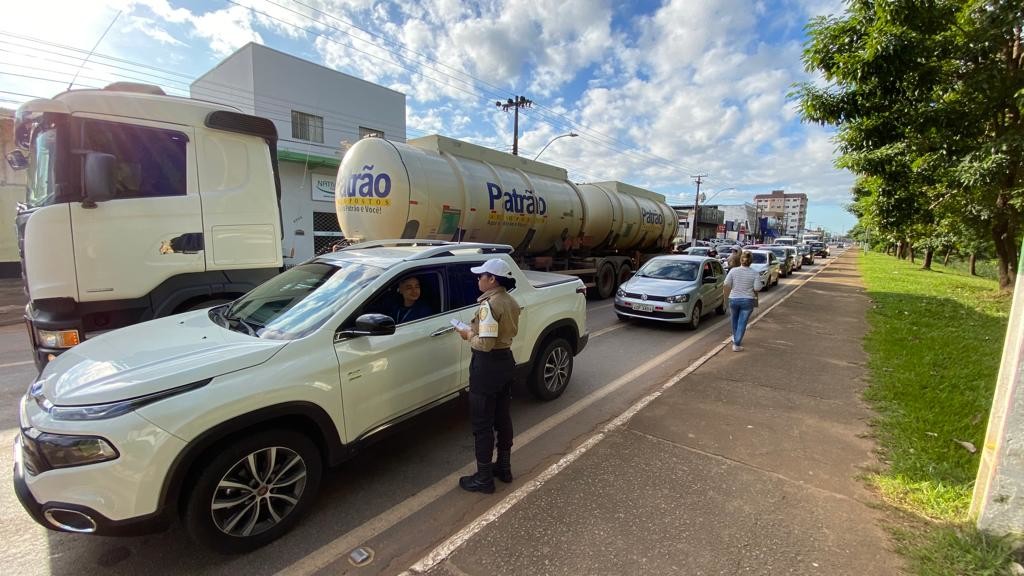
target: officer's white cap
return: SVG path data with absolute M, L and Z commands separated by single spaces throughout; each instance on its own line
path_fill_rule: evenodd
M 471 268 L 471 272 L 475 274 L 483 274 L 485 273 L 501 277 L 512 278 L 513 276 L 512 272 L 509 266 L 503 259 L 488 259 L 483 265 Z

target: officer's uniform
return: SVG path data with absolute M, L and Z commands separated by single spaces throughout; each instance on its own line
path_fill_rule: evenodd
M 511 450 L 513 435 L 510 411 L 511 387 L 514 378 L 515 362 L 510 347 L 517 333 L 520 307 L 504 288 L 500 286 L 486 292 L 478 298 L 479 306 L 470 325 L 473 333 L 469 341 L 472 351 L 469 377 L 471 422 L 475 443 L 475 455 L 478 463 L 490 463 L 495 445 L 495 432 L 497 432 L 497 448 L 499 452 Z

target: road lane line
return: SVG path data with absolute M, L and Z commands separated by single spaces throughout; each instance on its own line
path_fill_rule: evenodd
M 34 364 L 34 361 L 28 361 L 14 362 L 12 363 L 0 364 L 0 368 L 3 368 L 19 366 L 31 364 Z
M 314 551 L 298 561 L 277 572 L 275 576 L 307 576 L 313 574 L 346 555 L 353 549 L 384 532 L 435 501 L 455 488 L 459 477 L 475 472 L 475 463 L 471 462 L 466 465 L 389 509 Z M 677 355 L 704 334 L 698 331 L 670 349 L 576 402 L 564 410 L 553 415 L 514 438 L 513 453 L 524 446 L 635 379 L 651 368 Z M 621 323 L 594 333 L 592 338 L 629 324 Z M 705 331 L 712 330 L 729 319 L 724 317 L 709 324 Z M 813 276 L 809 276 L 782 298 L 787 298 Z M 712 352 L 716 352 L 731 339 L 726 339 L 723 343 L 716 346 Z M 750 321 L 751 326 L 761 317 L 763 313 Z M 776 304 L 766 309 L 765 313 L 774 308 Z
M 475 472 L 475 463 L 471 462 L 416 494 L 313 552 L 302 559 L 278 572 L 276 576 L 306 576 L 314 573 L 347 554 L 357 546 L 375 537 L 433 502 L 456 487 L 459 477 Z M 677 355 L 705 334 L 697 332 L 673 347 L 566 408 L 514 437 L 513 453 L 558 425 L 575 416 L 583 410 L 629 383 L 649 370 Z M 708 331 L 719 326 L 726 318 L 722 318 L 709 325 Z
M 731 337 L 718 344 L 683 370 L 674 375 L 655 391 L 642 398 L 571 452 L 536 477 L 525 483 L 486 512 L 433 550 L 400 575 L 409 576 L 425 573 L 446 559 L 467 541 L 486 526 L 496 520 L 518 502 L 535 491 L 611 433 L 624 425 L 637 413 L 666 391 L 703 365 L 731 342 Z M 795 293 L 801 287 L 828 267 L 827 264 L 812 275 L 802 280 L 790 291 L 754 319 L 751 324 L 756 322 Z

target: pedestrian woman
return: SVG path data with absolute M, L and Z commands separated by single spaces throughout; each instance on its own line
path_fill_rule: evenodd
M 494 493 L 494 476 L 507 483 L 513 480 L 510 461 L 513 433 L 510 411 L 511 391 L 515 366 L 510 344 L 517 333 L 520 307 L 507 292 L 516 285 L 511 269 L 503 259 L 488 259 L 482 266 L 471 268 L 471 272 L 478 275 L 478 287 L 482 294 L 478 299 L 479 306 L 469 327 L 459 330 L 460 337 L 469 342 L 472 351 L 469 378 L 470 419 L 474 438 L 477 473 L 459 478 L 459 484 L 463 489 L 472 492 Z M 496 441 L 498 458 L 496 464 L 491 464 Z
M 763 284 L 759 273 L 750 267 L 753 257 L 749 251 L 743 251 L 740 257 L 740 265 L 729 269 L 724 285 L 730 308 L 733 338 L 732 350 L 737 352 L 743 350 L 742 341 L 749 318 L 752 313 L 757 301 L 756 292 L 762 289 Z

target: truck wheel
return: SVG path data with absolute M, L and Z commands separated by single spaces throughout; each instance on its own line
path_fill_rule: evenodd
M 217 450 L 200 474 L 194 485 L 185 489 L 191 492 L 184 515 L 184 523 L 191 539 L 224 555 L 247 552 L 270 543 L 288 531 L 313 504 L 320 484 L 322 465 L 319 450 L 307 436 L 291 430 L 273 429 L 243 437 Z
M 530 383 L 531 392 L 539 399 L 547 401 L 558 398 L 564 391 L 571 377 L 573 366 L 573 351 L 568 341 L 560 337 L 556 337 L 545 344 L 533 367 Z
M 598 299 L 606 299 L 613 295 L 617 286 L 616 281 L 617 277 L 616 272 L 612 264 L 604 261 L 598 269 L 595 280 L 597 291 L 597 295 Z
M 626 262 L 619 268 L 616 288 L 620 285 L 626 282 L 631 276 L 633 272 L 630 264 Z
M 694 304 L 692 311 L 690 321 L 686 326 L 691 330 L 697 330 L 700 324 L 702 311 L 702 305 L 699 301 Z

